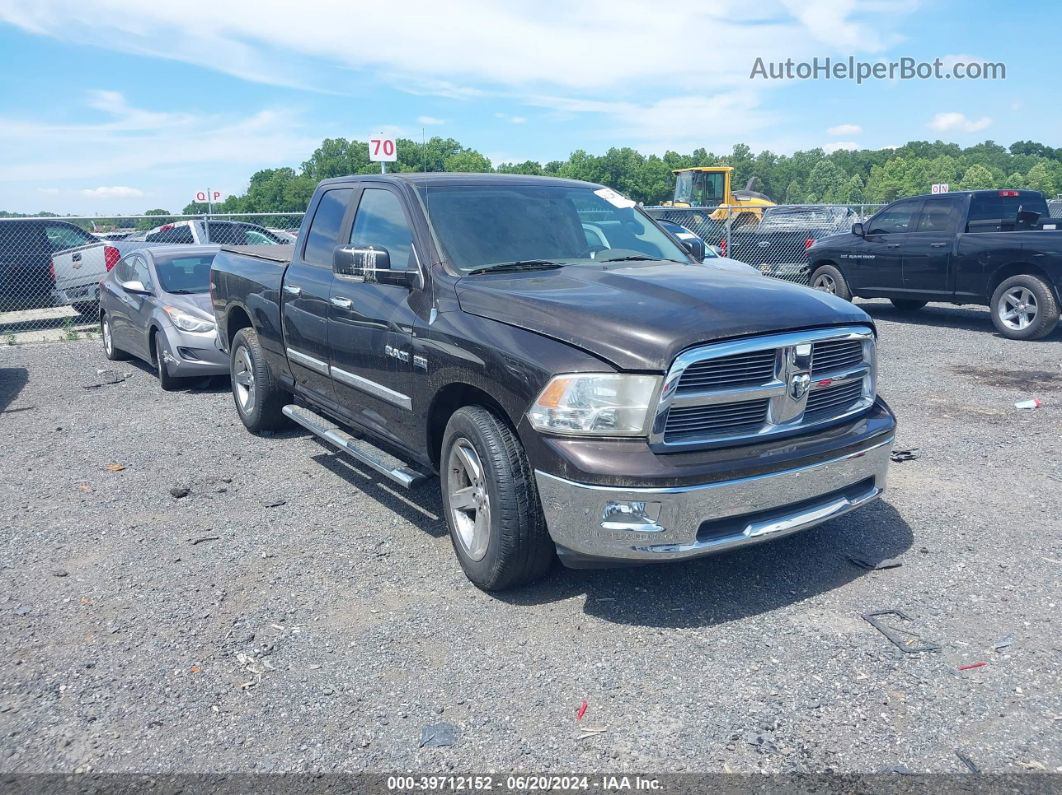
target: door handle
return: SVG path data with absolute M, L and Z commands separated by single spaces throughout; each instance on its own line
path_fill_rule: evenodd
M 768 241 L 762 241 L 757 244 L 760 248 L 765 248 L 771 245 L 772 244 Z
M 72 261 L 76 262 L 80 262 L 82 259 L 82 255 L 79 253 L 74 253 L 72 256 Z
M 285 284 L 283 287 L 284 291 L 294 296 L 299 296 L 302 292 L 302 288 L 294 285 Z
M 936 242 L 930 244 L 930 247 L 935 248 L 941 248 L 945 247 L 946 243 L 942 242 Z
M 350 308 L 352 305 L 352 300 L 348 298 L 340 296 L 335 296 L 330 299 L 332 304 L 338 307 L 343 308 Z

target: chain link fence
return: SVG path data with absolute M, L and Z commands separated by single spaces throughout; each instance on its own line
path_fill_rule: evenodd
M 0 342 L 5 344 L 73 339 L 96 335 L 98 324 L 98 284 L 123 255 L 142 246 L 173 244 L 280 245 L 293 243 L 304 213 L 254 213 L 235 215 L 201 215 L 53 216 L 0 219 Z
M 279 245 L 293 242 L 304 213 L 257 213 L 241 214 L 82 217 L 66 216 L 0 219 L 0 340 L 7 343 L 75 338 L 95 334 L 98 324 L 98 284 L 119 258 L 139 246 L 168 244 Z M 883 205 L 860 204 L 856 205 L 782 205 L 766 207 L 645 207 L 646 212 L 659 220 L 676 224 L 702 238 L 716 253 L 757 267 L 764 275 L 808 285 L 807 249 L 813 242 L 827 236 L 848 231 L 854 223 L 866 220 Z M 1050 200 L 1051 215 L 1062 217 L 1062 200 Z
M 815 241 L 830 235 L 849 231 L 853 223 L 862 222 L 883 205 L 862 204 L 858 205 L 783 205 L 764 207 L 650 207 L 644 208 L 651 216 L 680 226 L 702 238 L 719 255 L 735 259 L 758 268 L 765 275 L 805 285 L 809 283 L 806 250 Z

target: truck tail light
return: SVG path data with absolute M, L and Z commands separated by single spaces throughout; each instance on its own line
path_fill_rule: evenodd
M 120 259 L 120 253 L 117 248 L 110 246 L 104 246 L 104 254 L 105 268 L 107 272 L 111 271 Z
M 999 196 L 1004 197 L 1016 197 L 1020 196 L 1019 191 L 1013 190 L 999 190 Z
M 723 257 L 727 257 L 727 241 L 724 237 L 720 242 L 720 250 Z
M 804 251 L 808 250 L 815 242 L 815 239 L 811 238 L 804 239 Z
M 49 263 L 49 272 L 51 280 L 54 284 L 56 280 L 56 271 L 54 259 L 51 259 Z

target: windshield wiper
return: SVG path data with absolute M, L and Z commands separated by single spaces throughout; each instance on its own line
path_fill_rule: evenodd
M 485 266 L 468 271 L 468 275 L 475 275 L 490 272 L 513 272 L 558 269 L 565 266 L 564 264 L 542 259 L 534 259 L 530 260 L 522 260 Z
M 625 256 L 612 258 L 595 258 L 595 262 L 600 263 L 609 263 L 629 261 L 655 261 L 680 262 L 664 258 L 641 255 L 629 255 Z
M 168 290 L 167 292 L 174 295 L 187 295 L 198 294 L 202 292 L 208 292 L 208 290 L 175 289 L 177 290 Z

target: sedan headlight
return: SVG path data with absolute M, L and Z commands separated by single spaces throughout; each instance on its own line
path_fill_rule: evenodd
M 528 413 L 528 419 L 535 429 L 559 434 L 613 436 L 643 436 L 648 434 L 649 410 L 661 380 L 661 376 L 606 373 L 593 374 L 566 374 L 553 377 L 537 398 Z
M 209 332 L 214 330 L 215 326 L 214 322 L 209 320 L 189 313 L 179 308 L 171 306 L 165 306 L 163 309 L 177 328 L 183 331 L 190 332 Z

